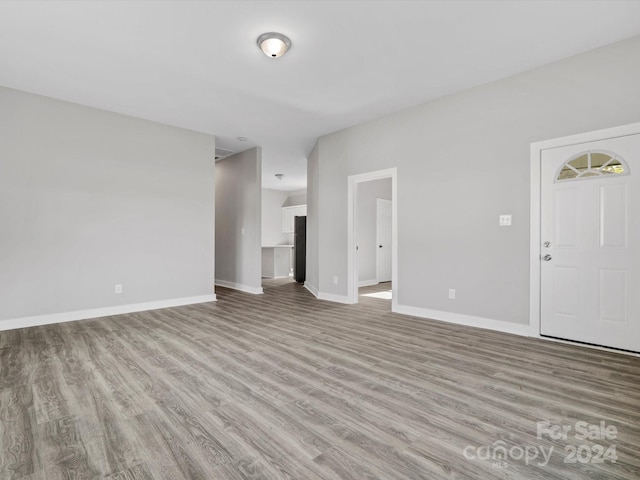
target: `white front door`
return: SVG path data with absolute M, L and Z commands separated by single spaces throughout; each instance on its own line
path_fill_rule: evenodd
M 640 213 L 640 134 L 544 150 L 541 157 L 541 308 L 540 331 L 542 335 L 640 352 Z
M 392 273 L 392 247 L 391 208 L 392 202 L 384 199 L 376 199 L 376 212 L 377 216 L 376 229 L 376 248 L 377 254 L 376 258 L 377 272 L 377 282 L 386 282 L 391 281 Z

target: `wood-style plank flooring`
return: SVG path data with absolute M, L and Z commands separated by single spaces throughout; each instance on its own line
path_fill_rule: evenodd
M 284 479 L 307 480 L 356 479 L 640 479 L 640 358 L 391 314 L 389 301 L 363 297 L 356 307 L 315 300 L 304 288 L 294 283 L 270 282 L 260 297 L 218 288 L 218 302 L 39 327 L 0 332 L 0 480 L 138 479 Z M 576 439 L 575 422 L 616 426 L 616 439 L 584 440 Z M 537 438 L 537 421 L 572 427 L 566 439 Z M 552 453 L 546 465 L 540 449 Z

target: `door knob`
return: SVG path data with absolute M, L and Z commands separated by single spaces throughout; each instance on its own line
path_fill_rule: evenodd
M 552 258 L 553 257 L 549 254 L 547 254 L 542 257 L 542 259 L 545 261 L 550 261 Z

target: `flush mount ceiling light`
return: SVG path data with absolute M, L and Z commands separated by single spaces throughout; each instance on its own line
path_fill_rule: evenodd
M 292 44 L 289 38 L 282 34 L 274 32 L 269 32 L 261 35 L 257 38 L 257 43 L 266 56 L 273 58 L 277 58 L 285 54 Z

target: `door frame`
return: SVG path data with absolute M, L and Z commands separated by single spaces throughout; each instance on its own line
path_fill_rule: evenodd
M 392 237 L 392 311 L 396 311 L 398 302 L 397 293 L 398 289 L 397 262 L 398 243 L 397 226 L 397 167 L 348 176 L 348 224 L 347 235 L 348 246 L 347 285 L 347 299 L 350 304 L 358 304 L 358 272 L 356 244 L 357 234 L 357 190 L 358 184 L 369 181 L 390 178 L 392 185 L 392 217 L 391 221 Z
M 530 208 L 530 316 L 529 320 L 530 328 L 530 336 L 548 339 L 540 335 L 541 308 L 541 265 L 540 261 L 541 253 L 541 223 L 542 219 L 541 202 L 542 185 L 541 180 L 542 152 L 549 149 L 625 136 L 640 134 L 640 122 L 631 124 L 537 142 L 531 144 L 530 155 Z M 609 349 L 606 347 L 596 347 L 600 349 Z

